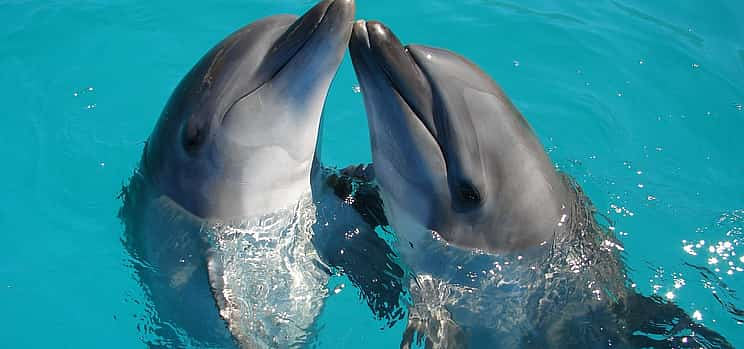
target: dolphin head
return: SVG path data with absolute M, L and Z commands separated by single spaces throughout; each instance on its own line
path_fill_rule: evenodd
M 159 190 L 195 215 L 202 217 L 236 218 L 269 212 L 295 202 L 309 186 L 309 174 L 314 156 L 321 114 L 328 88 L 343 56 L 351 31 L 355 9 L 353 0 L 324 0 L 300 17 L 285 15 L 268 17 L 241 28 L 216 45 L 186 75 L 172 94 L 146 146 L 141 166 L 144 173 Z
M 556 171 L 530 126 L 497 84 L 473 63 L 452 51 L 416 45 L 404 46 L 383 23 L 359 21 L 354 24 L 350 45 L 351 55 L 364 97 L 368 119 L 375 171 L 390 222 L 399 234 L 407 235 L 411 223 L 437 233 L 445 240 L 457 246 L 498 252 L 516 250 L 540 244 L 551 239 L 561 219 L 569 198 L 567 187 Z

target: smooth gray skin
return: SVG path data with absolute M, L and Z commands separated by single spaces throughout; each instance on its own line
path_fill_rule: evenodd
M 321 2 L 297 21 L 295 16 L 274 16 L 253 23 L 232 34 L 205 55 L 179 84 L 167 105 L 147 145 L 142 162 L 143 169 L 161 192 L 198 217 L 224 219 L 249 217 L 275 211 L 293 202 L 308 188 L 321 114 L 329 85 L 343 56 L 354 14 L 354 2 L 350 0 L 327 0 Z
M 351 31 L 355 9 L 353 0 L 327 0 L 319 3 L 300 18 L 289 15 L 274 16 L 257 21 L 233 33 L 210 50 L 183 79 L 173 93 L 145 147 L 139 170 L 123 191 L 124 205 L 120 213 L 125 225 L 125 243 L 136 259 L 135 267 L 155 309 L 151 326 L 142 335 L 152 346 L 187 346 L 230 347 L 236 344 L 222 319 L 210 288 L 210 246 L 202 229 L 209 221 L 236 221 L 268 214 L 296 202 L 310 190 L 310 174 L 314 159 L 321 114 L 328 88 L 344 54 Z
M 476 66 L 461 56 L 449 51 L 417 45 L 403 46 L 390 30 L 381 23 L 358 21 L 354 26 L 349 48 L 364 97 L 369 125 L 375 171 L 391 225 L 399 232 L 422 230 L 410 225 L 422 225 L 425 230 L 435 231 L 446 241 L 457 246 L 496 252 L 519 250 L 551 241 L 569 204 L 573 199 L 564 181 L 560 178 L 529 125 L 497 84 Z

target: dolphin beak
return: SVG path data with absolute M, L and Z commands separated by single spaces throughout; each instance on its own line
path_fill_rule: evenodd
M 423 124 L 435 140 L 437 139 L 436 129 L 432 107 L 433 103 L 432 91 L 429 81 L 412 56 L 390 29 L 381 22 L 359 20 L 354 24 L 349 45 L 351 56 L 360 79 L 370 78 L 385 79 L 390 86 L 394 89 Z
M 323 26 L 325 27 L 330 31 L 338 31 L 342 30 L 347 36 L 348 34 L 349 27 L 354 20 L 355 12 L 355 0 L 324 0 L 315 6 L 311 11 L 313 11 L 317 8 L 321 9 L 325 9 L 322 18 Z
M 338 11 L 344 13 L 343 17 L 346 18 L 346 23 L 350 23 L 353 19 L 355 11 L 355 0 L 326 0 L 326 2 L 331 2 L 334 8 L 334 11 Z
M 354 0 L 326 0 L 320 2 L 295 21 L 276 42 L 264 62 L 279 62 L 278 64 L 284 65 L 296 55 L 309 40 L 319 31 L 328 33 L 329 32 L 338 31 L 340 27 L 347 31 L 348 23 L 354 20 L 355 6 Z M 273 69 L 278 70 L 280 66 Z

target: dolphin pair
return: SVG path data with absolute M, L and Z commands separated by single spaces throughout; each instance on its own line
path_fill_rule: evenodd
M 436 348 L 535 348 L 734 347 L 720 335 L 694 322 L 682 309 L 657 297 L 643 297 L 628 287 L 619 241 L 595 221 L 592 204 L 573 180 L 557 172 L 530 126 L 499 86 L 473 63 L 452 51 L 417 45 L 404 46 L 383 23 L 359 21 L 353 27 L 350 50 L 367 111 L 374 171 L 388 220 L 398 235 L 397 249 L 412 274 L 410 283 L 413 303 L 409 310 L 409 322 L 401 346 L 420 344 Z
M 314 321 L 322 307 L 328 274 L 342 269 L 360 288 L 377 315 L 395 318 L 403 281 L 402 270 L 388 261 L 392 250 L 373 232 L 374 225 L 385 222 L 368 171 L 353 169 L 340 174 L 320 166 L 316 155 L 318 128 L 326 93 L 352 34 L 354 3 L 350 0 L 325 0 L 300 17 L 276 15 L 249 25 L 226 37 L 196 64 L 174 91 L 144 149 L 140 166 L 123 192 L 124 202 L 120 214 L 125 224 L 125 244 L 135 258 L 135 269 L 152 303 L 155 338 L 147 340 L 152 346 L 263 347 L 299 346 L 312 340 Z M 556 173 L 531 129 L 494 82 L 472 64 L 451 52 L 420 46 L 403 47 L 381 23 L 356 22 L 349 45 L 364 94 L 370 127 L 377 180 L 389 222 L 400 235 L 399 252 L 414 273 L 409 325 L 402 346 L 424 339 L 433 347 L 550 347 L 654 344 L 672 342 L 640 342 L 635 330 L 671 336 L 691 328 L 690 342 L 728 344 L 719 336 L 696 324 L 677 307 L 640 297 L 624 287 L 624 268 L 615 248 L 616 240 L 594 223 L 589 203 L 569 180 Z M 345 250 L 366 254 L 363 263 L 339 255 Z M 635 309 L 652 308 L 642 318 Z
M 327 91 L 347 47 L 356 8 L 353 0 L 323 0 L 301 17 L 286 15 L 268 17 L 237 30 L 208 51 L 176 87 L 145 146 L 139 167 L 122 193 L 123 203 L 120 214 L 125 226 L 124 243 L 134 258 L 134 267 L 150 301 L 152 315 L 146 340 L 151 346 L 180 347 L 295 347 L 312 341 L 314 322 L 328 293 L 326 286 L 330 273 L 345 271 L 357 283 L 377 314 L 398 303 L 371 296 L 384 293 L 397 286 L 394 277 L 403 273 L 383 257 L 392 253 L 388 245 L 375 234 L 367 216 L 374 213 L 374 204 L 361 206 L 365 195 L 343 201 L 365 191 L 365 184 L 321 167 L 316 156 L 318 130 Z M 363 263 L 343 256 L 343 250 L 364 252 L 372 256 Z M 358 210 L 347 202 L 357 202 Z

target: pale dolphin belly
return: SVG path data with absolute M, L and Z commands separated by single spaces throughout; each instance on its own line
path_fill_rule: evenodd
M 479 348 L 486 344 L 488 348 L 510 348 L 521 347 L 521 342 L 536 330 L 537 324 L 531 320 L 532 312 L 529 307 L 530 300 L 543 290 L 538 280 L 534 280 L 535 261 L 528 261 L 520 256 L 498 256 L 462 249 L 444 244 L 442 240 L 432 239 L 428 245 L 419 240 L 417 259 L 403 258 L 416 273 L 410 280 L 411 304 L 409 308 L 409 326 L 427 336 L 433 348 Z M 400 247 L 405 251 L 410 245 Z
M 320 311 L 327 292 L 328 275 L 313 244 L 313 227 L 316 221 L 315 207 L 308 192 L 296 205 L 262 217 L 233 224 L 204 221 L 190 214 L 166 197 L 148 192 L 144 181 L 132 179 L 121 214 L 125 227 L 125 245 L 135 260 L 135 269 L 151 303 L 153 332 L 146 341 L 149 346 L 183 347 L 258 348 L 298 347 L 311 337 L 313 321 Z
M 313 229 L 316 219 L 315 207 L 308 193 L 295 206 L 234 226 L 218 224 L 206 230 L 212 245 L 209 255 L 210 276 L 222 317 L 228 321 L 231 331 L 242 344 L 249 347 L 296 347 L 305 343 L 311 338 L 313 321 L 321 311 L 324 299 L 328 294 L 327 286 L 328 276 L 313 243 Z

